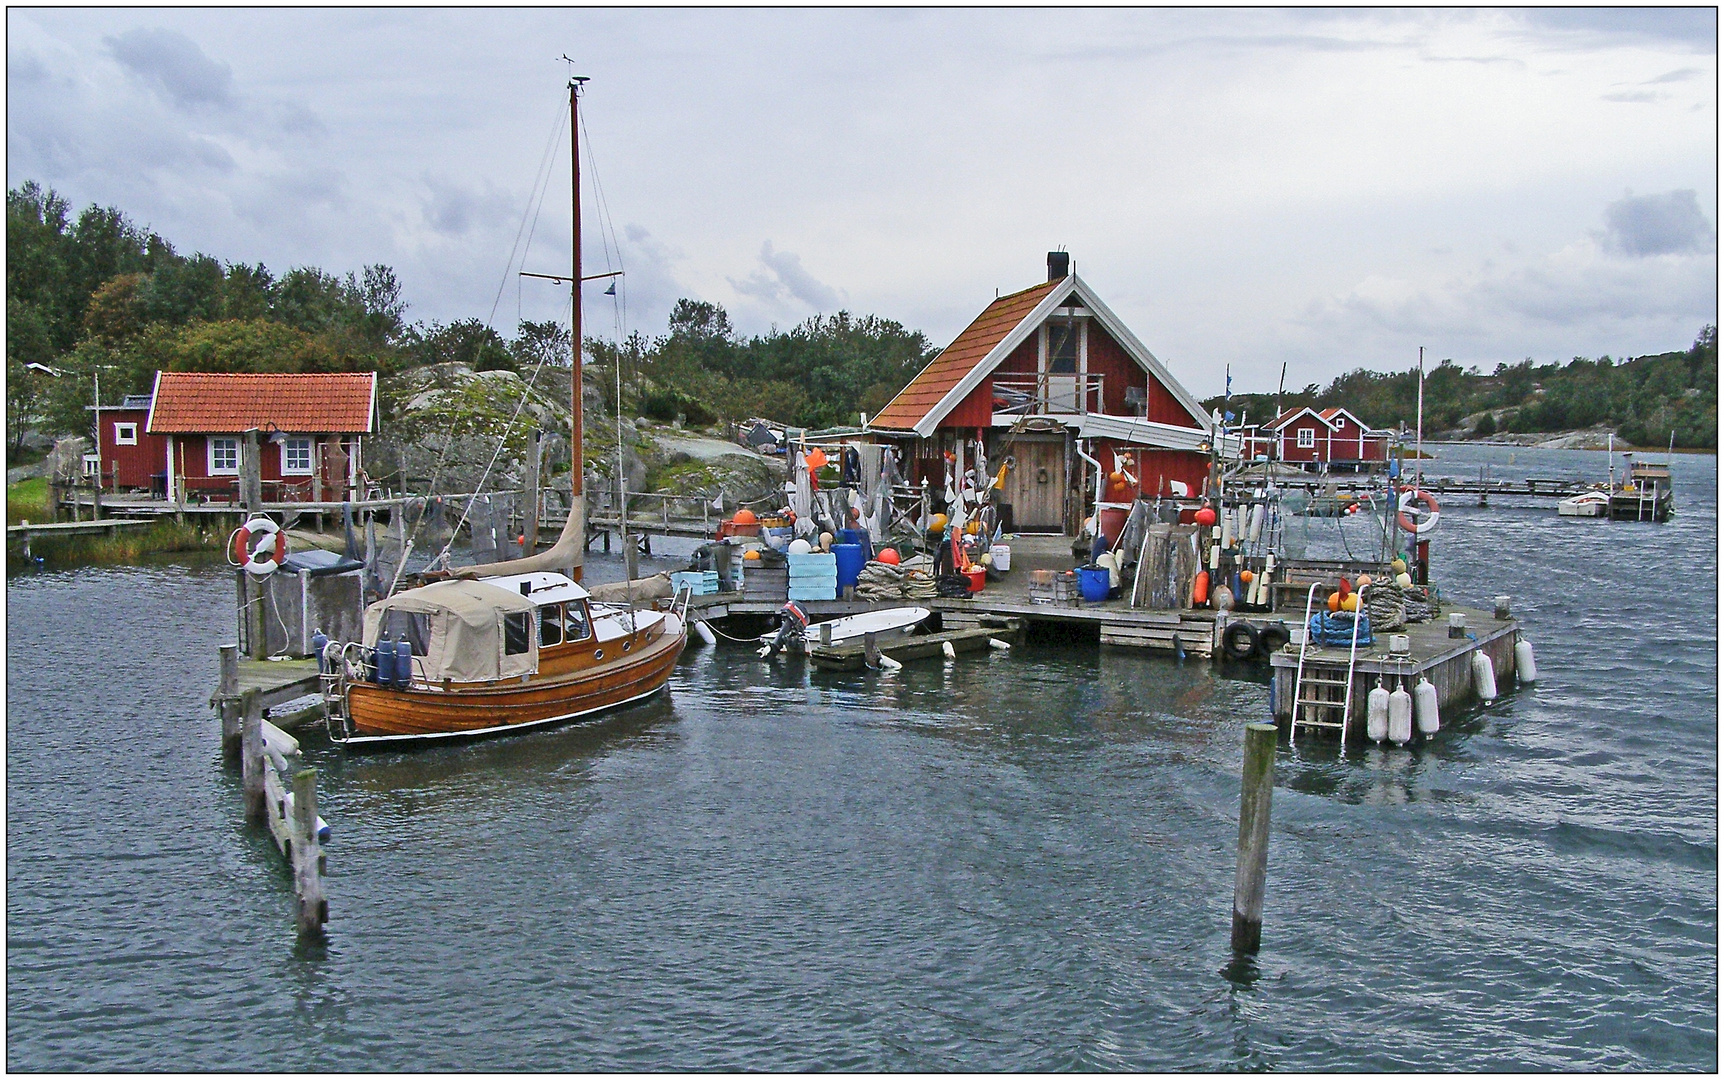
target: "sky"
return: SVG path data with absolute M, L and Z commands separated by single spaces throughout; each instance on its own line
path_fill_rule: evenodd
M 509 337 L 520 319 L 554 319 L 566 310 L 568 288 L 517 274 L 565 272 L 569 263 L 568 76 L 583 75 L 585 272 L 626 271 L 614 301 L 599 282 L 585 288 L 588 334 L 661 333 L 678 297 L 719 302 L 747 335 L 841 310 L 898 320 L 943 347 L 996 296 L 1045 280 L 1047 251 L 1069 250 L 1077 271 L 1193 393 L 1218 394 L 1230 365 L 1236 392 L 1305 386 L 1357 368 L 1406 370 L 1419 351 L 1468 366 L 1684 349 L 1717 314 L 1717 27 L 1712 9 L 1356 10 L 69 9 L 8 8 L 7 183 L 51 186 L 77 206 L 115 206 L 177 247 L 280 272 L 303 264 L 342 274 L 378 262 L 397 270 L 412 321 L 487 320 Z

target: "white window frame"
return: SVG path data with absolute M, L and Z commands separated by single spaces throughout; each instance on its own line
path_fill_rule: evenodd
M 114 422 L 114 429 L 115 445 L 137 445 L 137 435 L 138 423 L 134 422 Z
M 280 444 L 281 472 L 283 476 L 294 475 L 308 476 L 314 473 L 315 441 L 309 437 L 288 437 Z M 303 447 L 305 455 L 304 467 L 296 467 L 290 464 L 290 450 L 294 447 Z
M 1315 449 L 1315 428 L 1306 427 L 1296 429 L 1296 446 L 1301 449 Z
M 85 453 L 82 459 L 82 474 L 86 477 L 96 476 L 101 465 L 101 457 L 94 453 Z
M 240 449 L 238 436 L 209 436 L 206 440 L 206 450 L 209 476 L 217 476 L 228 475 L 237 476 L 239 472 Z M 230 468 L 217 465 L 217 456 L 218 446 L 224 450 L 231 447 L 233 464 Z

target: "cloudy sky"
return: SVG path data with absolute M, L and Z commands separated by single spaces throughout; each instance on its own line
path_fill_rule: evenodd
M 7 185 L 35 179 L 81 205 L 115 205 L 188 251 L 284 270 L 303 263 L 342 273 L 376 261 L 395 266 L 416 320 L 491 319 L 500 330 L 561 310 L 556 287 L 514 275 L 567 266 L 568 204 L 565 53 L 591 81 L 582 109 L 618 250 L 606 252 L 593 188 L 586 191 L 587 270 L 625 266 L 626 328 L 655 333 L 680 295 L 720 302 L 747 333 L 841 308 L 896 319 L 944 345 L 995 295 L 1041 281 L 1048 249 L 1069 249 L 1079 272 L 1197 394 L 1218 393 L 1228 363 L 1238 390 L 1271 390 L 1284 361 L 1294 387 L 1353 369 L 1410 367 L 1419 346 L 1467 365 L 1684 348 L 1717 311 L 1716 15 L 1708 10 L 1262 11 L 392 10 L 8 9 Z M 588 286 L 588 330 L 611 334 L 622 319 L 600 287 Z

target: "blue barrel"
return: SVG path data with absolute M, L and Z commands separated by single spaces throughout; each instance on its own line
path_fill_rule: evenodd
M 853 529 L 847 528 L 839 530 L 836 542 L 838 544 L 855 544 L 862 546 L 865 562 L 872 557 L 872 549 L 870 535 L 866 529 Z
M 837 585 L 840 590 L 847 586 L 856 586 L 860 572 L 868 561 L 865 548 L 858 543 L 833 544 L 832 551 L 836 559 Z
M 387 634 L 384 634 L 374 649 L 374 659 L 376 667 L 375 680 L 379 686 L 393 686 L 395 679 L 396 656 L 394 644 Z
M 410 641 L 401 638 L 396 644 L 396 680 L 395 685 L 401 688 L 406 688 L 410 685 L 412 677 L 412 649 Z
M 1084 567 L 1077 570 L 1082 599 L 1087 602 L 1101 602 L 1107 599 L 1110 589 L 1110 576 L 1107 568 L 1092 568 Z

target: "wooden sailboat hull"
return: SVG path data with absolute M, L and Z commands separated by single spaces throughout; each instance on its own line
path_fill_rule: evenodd
M 614 658 L 532 676 L 521 682 L 475 686 L 470 684 L 448 690 L 387 688 L 365 683 L 352 684 L 347 691 L 346 713 L 352 734 L 343 742 L 347 747 L 394 746 L 418 742 L 486 736 L 577 719 L 648 697 L 666 684 L 686 641 L 686 624 L 679 622 L 675 634 L 663 631 Z

